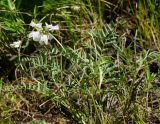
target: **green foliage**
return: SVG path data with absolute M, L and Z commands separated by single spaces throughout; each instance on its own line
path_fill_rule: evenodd
M 46 0 L 44 1 L 43 2 L 43 7 L 44 7 L 43 11 L 46 12 L 51 11 L 55 11 L 58 7 L 59 9 L 64 8 L 70 8 L 68 7 L 75 3 L 77 2 L 73 0 L 66 0 L 68 1 L 64 0 L 55 0 L 57 1 L 51 0 Z
M 145 39 L 147 41 L 144 43 L 143 44 L 141 40 L 141 45 L 144 46 L 142 45 L 146 46 L 147 44 L 147 47 L 151 47 L 152 48 L 151 46 L 155 47 L 155 49 L 159 49 L 159 23 L 158 21 L 159 11 L 157 11 L 159 6 L 158 7 L 158 2 L 155 0 L 152 1 L 152 0 L 145 1 L 145 0 L 140 1 L 140 0 L 138 2 L 137 10 L 135 10 L 136 12 L 137 22 L 138 28 L 140 35 L 141 39 Z M 143 37 L 145 38 L 142 38 Z

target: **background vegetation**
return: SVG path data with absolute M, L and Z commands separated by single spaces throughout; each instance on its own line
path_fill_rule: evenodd
M 0 123 L 17 123 L 46 124 L 50 123 L 67 124 L 76 123 L 87 124 L 160 124 L 160 79 L 159 75 L 160 47 L 160 2 L 157 0 L 69 0 L 36 0 L 32 1 L 20 0 L 1 0 L 0 3 Z M 38 23 L 41 22 L 44 27 L 45 23 L 59 25 L 60 29 L 51 33 L 52 39 L 48 45 L 42 45 L 28 38 L 28 34 L 34 29 L 29 25 L 31 21 Z M 20 47 L 16 48 L 11 47 L 11 44 L 17 41 L 21 41 Z

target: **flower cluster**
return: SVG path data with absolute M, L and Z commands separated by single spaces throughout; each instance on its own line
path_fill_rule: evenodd
M 34 30 L 33 30 L 28 34 L 28 38 L 32 38 L 34 41 L 38 41 L 41 45 L 46 44 L 44 45 L 48 45 L 48 41 L 52 39 L 52 36 L 50 32 L 54 31 L 55 30 L 59 30 L 59 25 L 55 25 L 54 27 L 51 23 L 50 25 L 46 23 L 45 24 L 44 28 L 42 27 L 42 23 L 36 23 L 32 21 L 30 24 L 31 28 L 32 26 Z M 22 42 L 23 41 L 17 40 L 19 41 L 13 42 L 14 43 L 10 44 L 10 47 L 15 48 L 19 48 L 21 46 Z
M 52 39 L 52 35 L 49 33 L 55 30 L 59 30 L 59 25 L 57 25 L 53 26 L 52 24 L 48 25 L 50 24 L 45 23 L 45 27 L 43 29 L 42 24 L 43 23 L 38 23 L 32 22 L 31 21 L 30 26 L 34 28 L 35 29 L 28 34 L 28 38 L 32 38 L 34 41 L 38 41 L 41 45 L 46 44 L 44 45 L 48 45 L 48 40 L 51 40 Z

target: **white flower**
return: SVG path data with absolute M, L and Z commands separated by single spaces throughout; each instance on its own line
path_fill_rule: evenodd
M 48 39 L 49 39 L 48 35 L 44 34 L 42 35 L 41 36 L 41 37 L 39 41 L 39 42 L 42 46 L 43 44 L 48 45 Z
M 20 40 L 16 42 L 14 42 L 11 44 L 9 45 L 13 48 L 19 48 L 21 44 L 21 41 Z
M 49 31 L 59 30 L 59 25 L 52 26 L 54 25 L 50 24 L 50 25 L 46 23 L 44 24 L 46 25 L 43 29 L 42 24 L 43 23 L 39 23 L 31 22 L 30 25 L 31 26 L 35 29 L 37 30 L 35 31 L 36 30 L 31 31 L 28 35 L 28 38 L 32 38 L 34 41 L 38 41 L 41 45 L 48 45 L 48 41 L 53 39 L 53 37 L 50 33 Z
M 59 30 L 59 25 L 57 25 L 53 26 L 52 24 L 48 25 L 50 24 L 44 23 L 46 24 L 45 29 L 46 31 L 50 31 Z
M 41 45 L 46 44 L 44 45 L 48 45 L 48 40 L 51 40 L 53 38 L 48 34 L 43 34 L 38 31 L 32 31 L 28 34 L 28 38 L 33 38 L 34 41 L 38 41 Z
M 42 30 L 43 28 L 42 27 L 42 23 L 36 23 L 32 21 L 31 22 L 29 25 L 38 30 Z
M 41 35 L 39 31 L 31 31 L 28 35 L 29 38 L 33 38 L 34 41 L 40 41 L 41 37 Z

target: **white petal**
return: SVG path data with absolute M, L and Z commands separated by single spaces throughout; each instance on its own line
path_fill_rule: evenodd
M 35 24 L 32 20 L 31 23 L 29 25 L 33 27 L 35 27 L 36 23 Z
M 13 48 L 19 48 L 21 44 L 21 41 L 20 40 L 16 42 L 14 42 L 11 44 L 9 45 Z
M 56 26 L 52 26 L 51 30 L 59 30 L 59 25 L 54 25 Z
M 45 23 L 46 24 L 45 29 L 47 31 L 59 30 L 59 25 L 53 26 L 52 24 L 48 25 L 49 24 Z
M 45 22 L 46 27 L 50 26 L 48 24 L 48 23 Z M 52 24 L 51 23 L 51 25 L 52 25 Z
M 36 23 L 32 21 L 30 24 L 30 26 L 31 26 L 39 30 L 40 30 L 44 29 L 42 27 L 42 23 Z
M 30 32 L 28 36 L 29 38 L 33 38 L 34 41 L 40 41 L 41 35 L 39 31 L 33 31 L 31 32 Z
M 10 47 L 14 48 L 14 44 L 10 44 Z
M 40 45 L 43 41 L 45 45 L 48 45 L 48 36 L 46 35 L 41 35 L 40 41 Z

